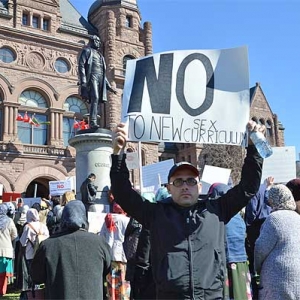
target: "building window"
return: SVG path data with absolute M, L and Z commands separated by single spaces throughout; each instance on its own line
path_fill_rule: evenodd
M 69 72 L 70 68 L 69 64 L 64 59 L 60 58 L 56 60 L 55 64 L 55 68 L 57 72 L 61 73 L 65 73 Z
M 47 116 L 42 114 L 27 113 L 28 117 L 32 120 L 34 119 L 38 121 L 38 123 L 34 124 L 31 122 L 18 121 L 18 137 L 21 142 L 25 144 L 46 145 L 47 145 L 47 127 L 49 127 L 45 124 L 39 124 L 47 122 Z M 21 112 L 22 116 L 24 114 L 25 116 L 25 112 Z
M 88 108 L 86 104 L 82 100 L 77 97 L 72 96 L 67 98 L 64 104 L 64 109 L 67 111 L 81 114 L 83 115 L 88 113 Z
M 272 124 L 269 120 L 267 121 L 265 127 L 266 125 L 266 134 L 267 138 L 271 138 L 273 136 L 272 125 Z
M 129 28 L 132 28 L 132 17 L 130 16 L 126 16 L 125 26 Z
M 68 146 L 69 145 L 68 140 L 73 137 L 75 136 L 75 129 L 73 127 L 74 122 L 74 118 L 63 117 L 63 136 L 64 146 Z
M 66 112 L 74 112 L 78 120 L 82 120 L 84 115 L 89 113 L 88 112 L 88 108 L 85 102 L 84 102 L 80 99 L 77 97 L 72 96 L 67 98 L 64 104 L 64 108 Z M 63 137 L 64 145 L 68 147 L 68 140 L 75 135 L 75 133 L 76 129 L 73 128 L 74 120 L 74 115 L 70 116 L 64 116 L 63 119 Z
M 39 16 L 33 16 L 32 19 L 32 24 L 33 28 L 39 28 Z
M 48 117 L 46 114 L 46 109 L 48 108 L 46 100 L 41 93 L 33 90 L 27 90 L 21 93 L 19 98 L 19 102 L 21 105 L 21 110 L 20 114 L 24 117 L 26 114 L 31 121 L 29 122 L 17 121 L 18 133 L 18 137 L 21 142 L 27 144 L 43 145 L 47 145 L 48 141 L 48 124 L 45 123 L 48 122 Z M 45 114 L 41 113 L 41 109 L 44 109 L 44 113 Z M 39 108 L 39 112 L 36 111 L 35 108 Z
M 43 30 L 45 31 L 49 31 L 50 29 L 50 20 L 48 19 L 43 19 Z
M 26 106 L 43 108 L 47 108 L 47 104 L 46 100 L 43 96 L 43 95 L 36 91 L 32 90 L 27 90 L 23 92 L 22 93 L 19 98 L 19 103 L 22 105 Z
M 123 73 L 124 71 L 124 75 L 125 77 L 126 69 L 127 61 L 130 60 L 134 59 L 134 57 L 130 55 L 127 55 L 123 57 L 123 71 L 124 69 Z
M 0 60 L 5 63 L 9 63 L 13 62 L 16 58 L 16 56 L 14 52 L 10 49 L 6 47 L 2 47 L 4 48 L 0 48 Z
M 22 25 L 28 26 L 29 24 L 29 14 L 24 12 L 22 16 Z

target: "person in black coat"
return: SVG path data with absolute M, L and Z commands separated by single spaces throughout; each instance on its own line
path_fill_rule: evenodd
M 96 211 L 94 204 L 95 204 L 96 197 L 98 186 L 95 185 L 94 182 L 96 180 L 96 176 L 94 173 L 90 173 L 87 178 L 82 184 L 80 188 L 81 195 L 81 199 L 86 209 L 86 213 L 89 211 Z
M 84 206 L 81 201 L 75 200 L 68 203 L 63 210 L 61 221 L 61 231 L 42 242 L 32 262 L 31 269 L 31 275 L 34 282 L 38 284 L 45 283 L 45 299 L 95 299 L 102 300 L 104 295 L 103 290 L 103 280 L 109 271 L 111 263 L 111 257 L 110 248 L 103 237 L 88 232 L 88 223 Z
M 151 263 L 156 290 L 156 299 L 191 299 L 212 300 L 223 299 L 226 270 L 225 245 L 225 224 L 245 206 L 259 189 L 261 178 L 263 160 L 250 140 L 247 150 L 247 154 L 245 158 L 240 182 L 217 200 L 213 201 L 199 199 L 202 190 L 202 186 L 199 180 L 199 169 L 187 162 L 176 163 L 169 171 L 167 188 L 172 197 L 170 203 L 152 203 L 146 200 L 138 193 L 132 189 L 132 185 L 129 179 L 129 173 L 125 160 L 127 155 L 123 152 L 126 145 L 126 135 L 125 124 L 121 123 L 117 127 L 113 140 L 112 166 L 110 171 L 111 187 L 115 200 L 127 213 L 138 221 L 142 226 L 150 231 L 151 254 Z M 250 120 L 247 124 L 249 131 L 265 131 L 264 127 Z

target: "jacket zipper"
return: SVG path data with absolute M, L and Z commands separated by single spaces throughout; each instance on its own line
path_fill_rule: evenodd
M 189 266 L 190 270 L 190 283 L 191 295 L 191 299 L 193 300 L 195 299 L 194 290 L 193 270 L 193 263 L 192 246 L 191 237 L 189 233 L 188 235 L 188 253 L 190 262 Z M 190 224 L 190 220 L 188 217 L 186 220 L 188 226 L 188 228 Z

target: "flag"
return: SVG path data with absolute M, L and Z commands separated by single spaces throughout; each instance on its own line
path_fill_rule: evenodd
M 80 129 L 83 130 L 87 129 L 86 126 L 87 125 L 84 120 L 83 120 L 79 122 L 80 126 Z
M 23 121 L 23 118 L 21 114 L 19 112 L 16 119 L 18 121 Z
M 37 127 L 41 125 L 40 124 L 37 119 L 36 119 L 34 115 L 33 115 L 31 119 L 30 117 L 28 123 L 32 125 L 37 126 Z
M 78 129 L 80 127 L 80 123 L 75 119 L 77 118 L 74 118 L 73 128 L 76 129 Z
M 28 123 L 30 118 L 29 117 L 26 111 L 23 118 L 23 122 Z

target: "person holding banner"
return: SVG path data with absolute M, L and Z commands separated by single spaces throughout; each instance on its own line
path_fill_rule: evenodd
M 225 224 L 246 205 L 259 189 L 261 178 L 263 160 L 250 140 L 242 170 L 240 183 L 235 186 L 222 196 L 214 201 L 205 200 L 198 200 L 202 188 L 199 178 L 198 168 L 187 162 L 176 163 L 169 171 L 167 187 L 173 201 L 166 203 L 150 203 L 134 190 L 129 179 L 129 173 L 125 161 L 126 157 L 125 151 L 127 131 L 125 129 L 125 124 L 121 123 L 117 126 L 113 141 L 112 164 L 110 174 L 112 191 L 116 202 L 131 216 L 150 230 L 151 250 L 151 261 L 154 280 L 156 284 L 156 299 L 201 299 L 210 300 L 223 299 L 224 293 L 224 284 L 226 273 L 225 242 Z M 265 132 L 265 127 L 250 120 L 247 125 L 249 131 L 258 131 Z

